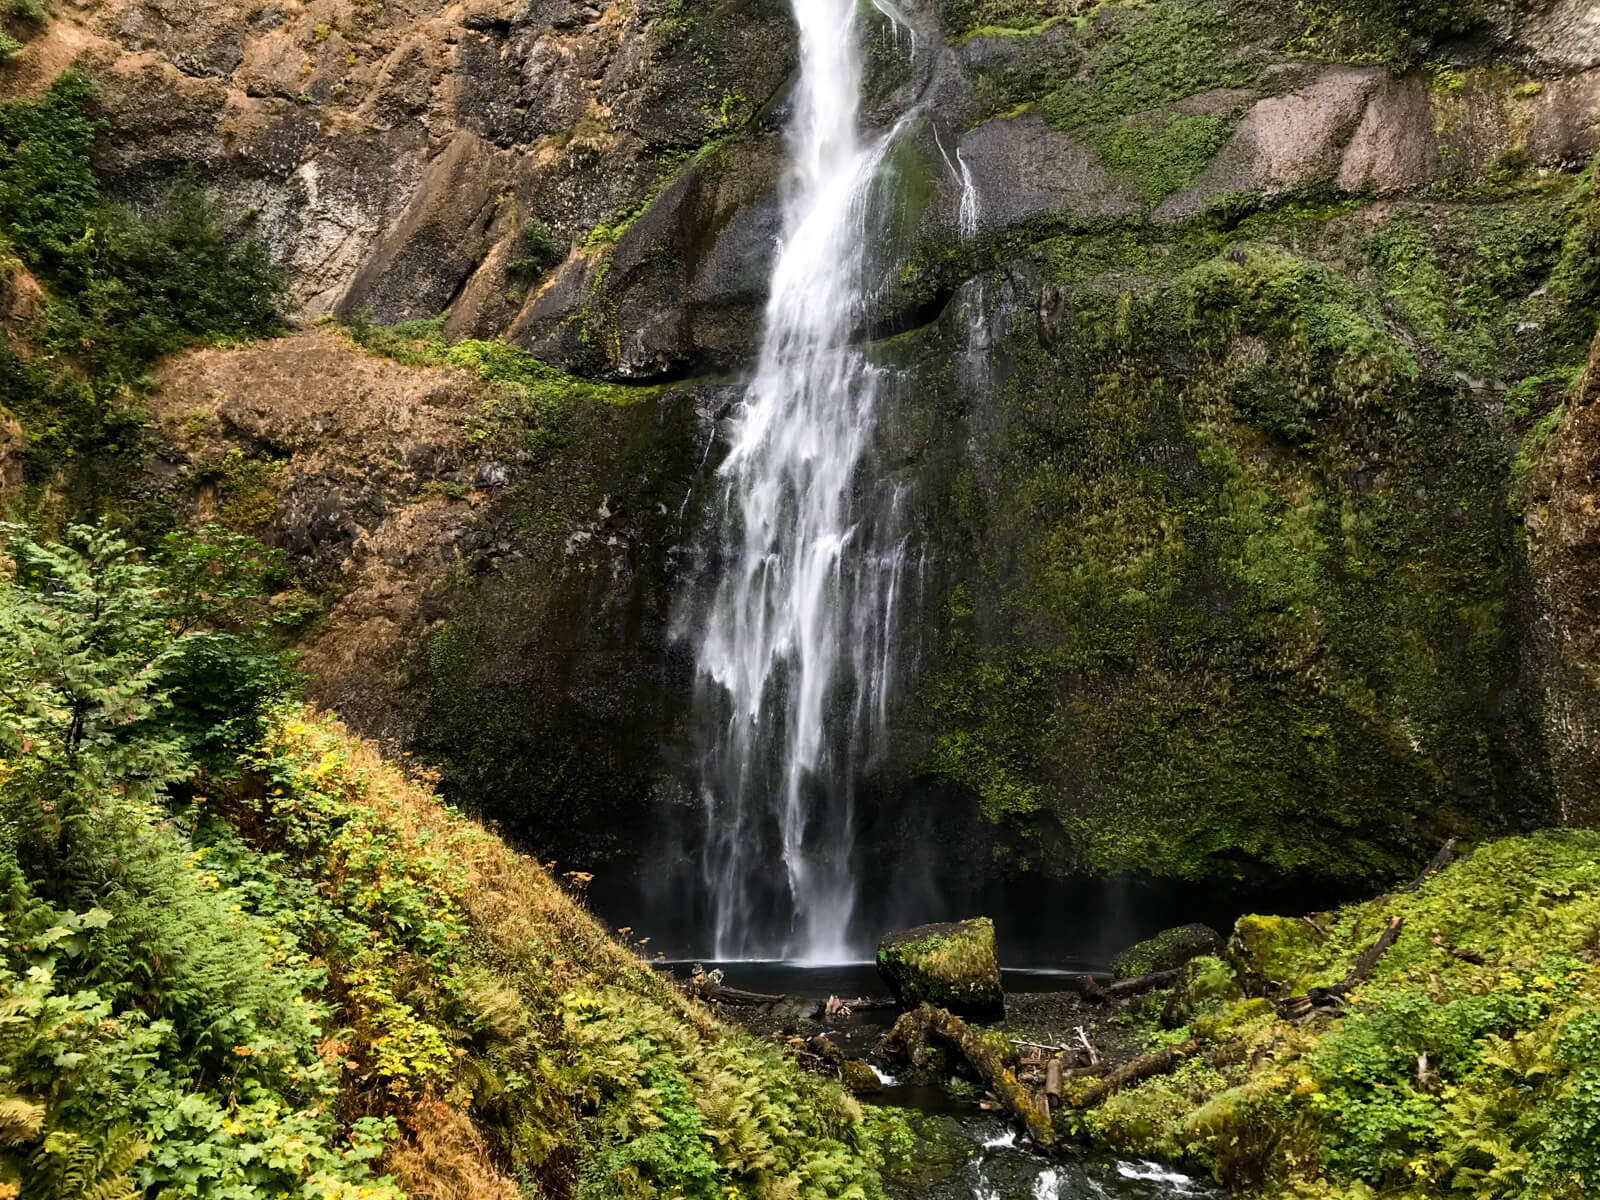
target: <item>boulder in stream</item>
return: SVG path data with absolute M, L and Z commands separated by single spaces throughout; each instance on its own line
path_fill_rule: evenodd
M 877 950 L 878 969 L 900 1005 L 909 1009 L 925 1002 L 974 1019 L 997 1019 L 1004 1016 L 1004 996 L 996 952 L 993 922 L 985 917 L 956 922 L 926 925 L 884 936 Z
M 1176 968 L 1201 955 L 1214 954 L 1221 948 L 1222 940 L 1217 932 L 1204 924 L 1192 923 L 1163 931 L 1122 951 L 1110 963 L 1117 980 L 1136 978 Z
M 839 1064 L 840 1080 L 849 1091 L 856 1095 L 872 1095 L 884 1091 L 884 1085 L 869 1063 L 861 1060 L 847 1059 Z

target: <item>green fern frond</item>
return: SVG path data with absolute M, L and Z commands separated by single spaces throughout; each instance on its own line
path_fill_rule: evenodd
M 41 1129 L 45 1114 L 44 1106 L 14 1095 L 0 1097 L 0 1146 L 16 1147 L 34 1138 Z
M 32 1160 L 37 1173 L 35 1188 L 25 1194 L 40 1200 L 126 1200 L 141 1194 L 128 1173 L 149 1149 L 147 1142 L 124 1125 L 106 1130 L 103 1141 L 64 1131 L 52 1131 Z

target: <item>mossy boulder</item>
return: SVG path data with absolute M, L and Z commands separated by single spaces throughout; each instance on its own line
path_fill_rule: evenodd
M 1295 982 L 1303 964 L 1315 944 L 1314 934 L 1306 923 L 1298 919 L 1278 916 L 1248 915 L 1238 919 L 1224 954 L 1248 996 L 1272 995 Z
M 1192 923 L 1163 931 L 1126 949 L 1112 959 L 1111 966 L 1117 979 L 1129 979 L 1179 967 L 1200 955 L 1215 954 L 1221 947 L 1223 941 L 1217 932 L 1204 924 Z
M 1243 992 L 1233 969 L 1226 961 L 1216 955 L 1208 954 L 1195 957 L 1182 965 L 1178 980 L 1168 997 L 1162 1012 L 1162 1024 L 1168 1028 L 1178 1028 L 1196 1019 L 1219 1011 L 1224 1004 L 1242 998 Z
M 883 1091 L 883 1083 L 869 1064 L 861 1060 L 847 1059 L 839 1064 L 840 1081 L 852 1093 L 858 1095 L 869 1095 Z
M 925 1002 L 963 1016 L 980 1019 L 998 1019 L 1004 1015 L 1004 996 L 996 952 L 993 922 L 986 917 L 958 922 L 926 925 L 885 936 L 877 947 L 878 969 L 900 1005 L 909 1009 Z

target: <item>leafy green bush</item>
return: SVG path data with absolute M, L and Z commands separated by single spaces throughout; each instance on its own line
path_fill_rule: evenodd
M 1590 830 L 1490 842 L 1413 892 L 1395 894 L 1319 917 L 1328 937 L 1304 940 L 1295 954 L 1294 977 L 1326 985 L 1341 977 L 1393 916 L 1403 917 L 1403 931 L 1340 1016 L 1298 1023 L 1279 1019 L 1265 1000 L 1242 1001 L 1194 1029 L 1208 1048 L 1190 1069 L 1188 1089 L 1181 1073 L 1127 1090 L 1082 1121 L 1089 1134 L 1120 1148 L 1186 1156 L 1241 1193 L 1351 1199 L 1379 1194 L 1409 1200 L 1459 1195 L 1477 1200 L 1578 1200 L 1600 1190 L 1600 837 Z
M 171 535 L 148 561 L 117 535 L 103 528 L 73 527 L 65 545 L 40 542 L 9 525 L 6 549 L 14 564 L 10 578 L 0 581 L 0 692 L 0 751 L 19 757 L 11 790 L 33 778 L 41 789 L 66 793 L 53 810 L 66 821 L 80 798 L 91 800 L 110 791 L 142 804 L 187 775 L 211 752 L 234 754 L 261 736 L 264 711 L 291 686 L 285 661 L 262 640 L 261 590 L 282 572 L 279 556 L 246 537 L 211 527 L 194 536 Z
M 156 357 L 201 340 L 257 337 L 279 332 L 285 278 L 258 240 L 225 231 L 206 192 L 191 180 L 177 184 L 146 214 L 105 200 L 90 159 L 101 123 L 93 114 L 94 88 L 85 76 L 67 70 L 39 100 L 0 103 L 0 236 L 50 290 L 46 315 L 34 335 L 50 368 L 0 350 L 0 403 L 16 414 L 29 432 L 31 473 L 38 479 L 82 450 L 127 450 L 134 444 L 141 422 L 124 397 Z
M 41 0 L 7 0 L 6 13 L 14 19 L 37 25 L 41 25 L 47 22 L 51 15 L 48 6 Z
M 268 1195 L 307 1200 L 402 1200 L 401 1188 L 432 1196 L 447 1178 L 462 1196 L 554 1195 L 773 1200 L 881 1200 L 878 1141 L 896 1128 L 871 1124 L 836 1082 L 800 1074 L 773 1048 L 719 1027 L 602 930 L 550 878 L 325 719 L 307 719 L 277 702 L 289 686 L 281 659 L 271 653 L 260 589 L 278 570 L 277 558 L 246 538 L 211 528 L 141 557 L 111 531 L 77 526 L 60 545 L 8 527 L 9 574 L 0 580 L 0 1194 L 54 1200 L 145 1196 L 220 1200 Z
M 165 804 L 203 763 L 225 770 L 262 735 L 267 712 L 291 681 L 261 633 L 260 589 L 279 570 L 276 557 L 248 539 L 213 530 L 192 538 L 173 537 L 146 559 L 107 529 L 73 528 L 67 544 L 45 544 L 10 526 L 6 548 L 12 566 L 0 589 L 0 1184 L 39 1200 L 160 1194 L 214 1200 L 265 1193 L 305 1198 L 398 1196 L 368 1169 L 395 1129 L 392 1119 L 342 1120 L 328 1101 L 339 1092 L 339 1065 L 319 1053 L 334 1011 L 320 993 L 327 980 L 283 922 L 255 912 L 251 890 L 227 886 L 168 819 Z
M 558 245 L 549 227 L 536 218 L 530 218 L 523 226 L 519 234 L 518 256 L 508 263 L 506 270 L 511 278 L 525 285 L 536 281 L 565 258 L 565 253 Z

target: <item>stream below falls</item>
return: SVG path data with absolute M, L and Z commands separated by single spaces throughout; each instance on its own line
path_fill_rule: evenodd
M 1154 1162 L 1122 1160 L 1071 1146 L 1046 1154 L 1035 1151 L 1010 1123 L 980 1107 L 977 1098 L 953 1094 L 940 1084 L 902 1079 L 891 1065 L 871 1059 L 872 1048 L 899 1015 L 892 1010 L 868 1010 L 826 1027 L 826 1034 L 850 1057 L 871 1061 L 884 1090 L 861 1101 L 904 1109 L 919 1137 L 909 1178 L 888 1181 L 895 1200 L 1155 1200 L 1174 1197 L 1225 1200 L 1225 1191 Z M 796 998 L 793 1012 L 761 1013 L 728 1009 L 724 1014 L 762 1036 L 776 1036 L 793 1027 L 795 1015 L 829 996 L 851 997 L 881 995 L 885 990 L 874 962 L 820 964 L 765 960 L 699 963 L 708 970 L 721 970 L 728 987 Z M 1092 963 L 1069 963 L 1064 970 L 1002 970 L 1008 1001 L 1068 991 L 1068 980 L 1086 973 L 1104 974 Z M 696 963 L 685 961 L 657 964 L 679 978 L 689 977 Z

